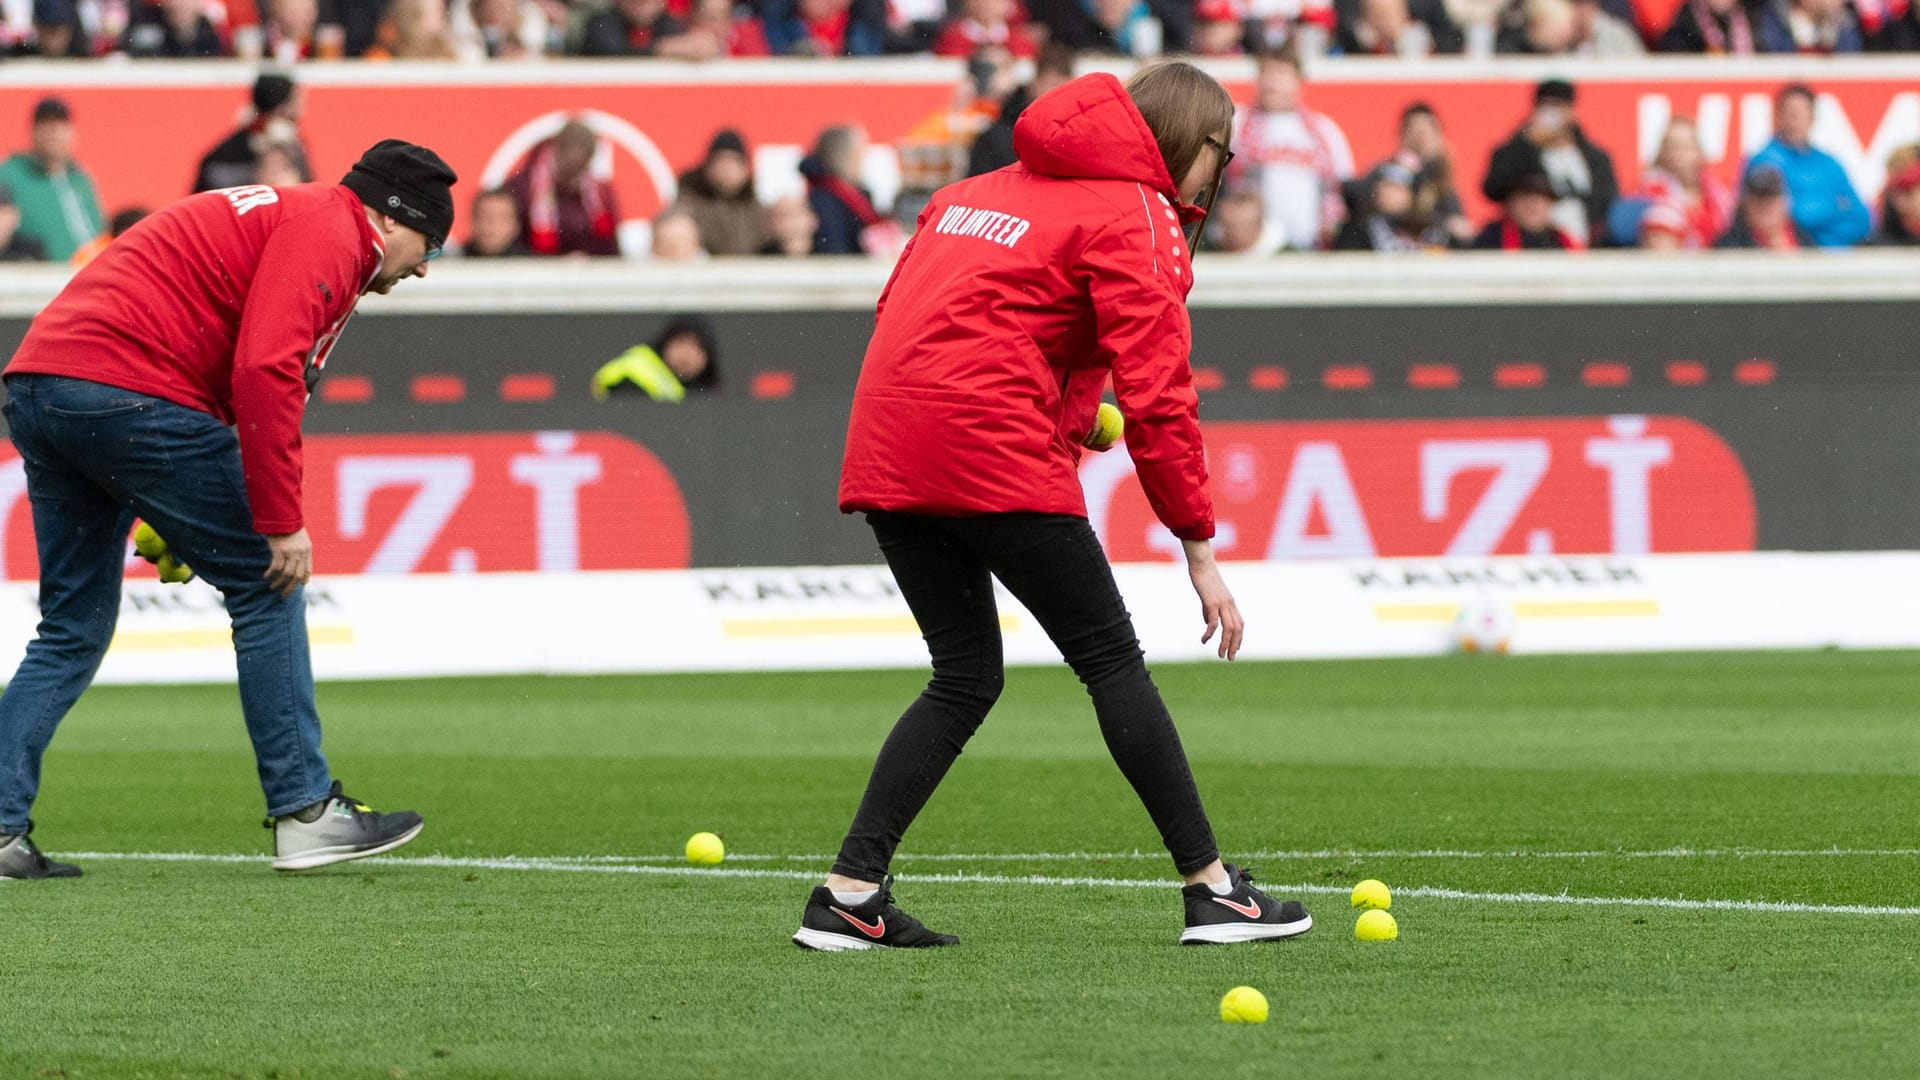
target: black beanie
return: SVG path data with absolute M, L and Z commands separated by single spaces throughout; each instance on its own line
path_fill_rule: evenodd
M 717 132 L 711 140 L 707 153 L 708 161 L 722 151 L 731 151 L 746 157 L 746 145 L 742 136 L 735 129 L 727 128 Z
M 457 180 L 456 174 L 437 154 L 426 148 L 397 139 L 384 139 L 365 152 L 341 182 L 372 209 L 386 214 L 435 241 L 443 243 L 451 232 L 454 210 L 450 189 Z
M 256 79 L 251 90 L 251 102 L 256 113 L 264 115 L 271 112 L 291 99 L 294 91 L 294 83 L 288 76 L 274 73 L 262 73 Z

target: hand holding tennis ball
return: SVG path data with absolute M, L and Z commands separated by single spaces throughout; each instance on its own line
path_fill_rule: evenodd
M 134 531 L 133 540 L 135 551 L 140 557 L 157 565 L 161 582 L 169 584 L 181 584 L 192 580 L 194 575 L 192 570 L 173 556 L 166 541 L 146 522 L 142 520 Z
M 1109 403 L 1103 402 L 1098 407 L 1095 424 L 1082 443 L 1086 448 L 1101 452 L 1108 450 L 1121 438 L 1124 428 L 1124 419 L 1117 407 Z

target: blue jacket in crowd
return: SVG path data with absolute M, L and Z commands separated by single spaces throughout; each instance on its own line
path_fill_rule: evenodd
M 1776 137 L 1750 159 L 1745 172 L 1767 165 L 1780 170 L 1790 199 L 1792 218 L 1820 247 L 1848 247 L 1860 243 L 1870 233 L 1871 221 L 1867 207 L 1860 200 L 1838 159 L 1814 147 L 1792 148 Z

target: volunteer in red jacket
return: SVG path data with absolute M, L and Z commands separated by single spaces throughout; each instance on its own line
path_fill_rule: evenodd
M 5 370 L 7 422 L 25 465 L 39 559 L 41 623 L 0 703 L 0 878 L 77 877 L 78 868 L 46 859 L 29 837 L 43 754 L 59 722 L 91 681 L 114 633 L 129 531 L 136 516 L 154 527 L 176 556 L 224 594 L 233 629 L 241 702 L 275 836 L 275 869 L 304 869 L 394 849 L 420 833 L 419 814 L 375 812 L 342 793 L 321 752 L 303 601 L 313 556 L 303 521 L 301 423 L 305 402 L 360 296 L 424 274 L 451 228 L 453 171 L 432 151 L 397 139 L 370 148 L 339 185 L 247 186 L 194 195 L 146 218 L 81 270 L 35 321 Z
M 1147 809 L 1186 884 L 1184 943 L 1245 941 L 1299 935 L 1312 925 L 1302 905 L 1265 896 L 1240 869 L 1222 864 L 1177 732 L 1154 684 L 1104 553 L 1088 522 L 1076 465 L 1109 375 L 1126 419 L 1126 440 L 1148 499 L 1162 522 L 1182 541 L 1207 628 L 1228 660 L 1239 650 L 1244 623 L 1210 553 L 1214 525 L 1188 356 L 1191 332 L 1184 303 L 1193 279 L 1184 227 L 1205 216 L 1192 202 L 1215 186 L 1227 160 L 1233 105 L 1225 90 L 1197 68 L 1177 61 L 1144 68 L 1124 85 L 1107 74 L 1086 75 L 1040 97 L 1022 114 L 1013 133 L 1019 163 L 938 191 L 882 296 L 854 401 L 839 493 L 843 511 L 863 511 L 929 646 L 933 678 L 886 739 L 832 873 L 809 898 L 795 942 L 821 950 L 953 945 L 957 938 L 929 930 L 893 905 L 888 867 L 901 837 L 995 702 L 1004 682 L 994 577 L 1032 612 L 1088 689 L 1109 750 Z

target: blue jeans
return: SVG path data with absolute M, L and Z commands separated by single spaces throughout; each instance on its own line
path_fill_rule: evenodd
M 39 785 L 42 757 L 55 729 L 92 680 L 115 632 L 129 530 L 136 516 L 152 525 L 180 559 L 223 594 L 232 624 L 241 702 L 270 816 L 284 815 L 324 799 L 331 785 L 315 703 L 303 594 L 283 598 L 262 579 L 272 557 L 267 542 L 252 527 L 236 434 L 210 414 L 123 389 L 52 375 L 17 375 L 7 378 L 6 418 L 13 443 L 24 459 L 39 561 L 41 622 L 19 668 L 0 696 L 0 834 L 23 833 Z

